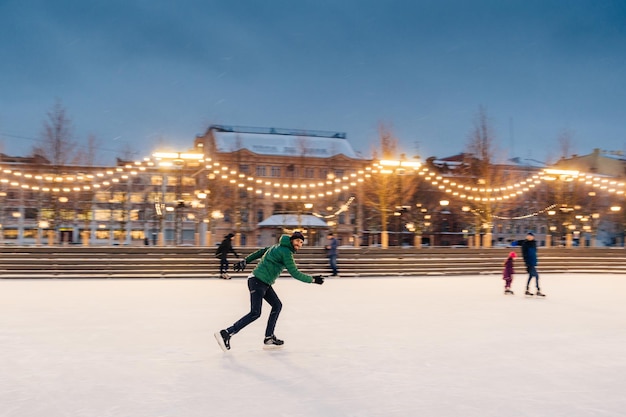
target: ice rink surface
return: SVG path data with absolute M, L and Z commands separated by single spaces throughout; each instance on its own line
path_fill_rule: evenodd
M 503 296 L 503 279 L 493 275 L 459 277 L 330 279 L 321 287 L 282 277 L 274 286 L 284 305 L 275 334 L 286 341 L 284 350 L 263 351 L 262 340 L 269 308 L 266 304 L 261 318 L 233 338 L 231 352 L 221 352 L 212 333 L 231 324 L 249 310 L 246 280 L 0 280 L 0 417 L 197 417 L 278 416 L 301 417 L 413 416 L 442 417 L 505 417 L 512 416 L 581 417 L 626 415 L 626 275 L 542 274 L 543 300 L 523 296 L 524 278 L 518 273 L 513 284 L 515 296 Z

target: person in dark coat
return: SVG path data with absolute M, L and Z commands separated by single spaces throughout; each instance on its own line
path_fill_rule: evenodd
M 509 294 L 513 295 L 515 293 L 511 289 L 511 284 L 513 279 L 514 271 L 514 260 L 516 257 L 516 252 L 510 252 L 507 259 L 504 264 L 503 276 L 503 280 L 505 280 L 505 289 L 504 294 Z
M 235 257 L 239 257 L 232 245 L 232 239 L 234 236 L 233 232 L 225 236 L 223 240 L 216 250 L 215 255 L 217 257 L 220 259 L 220 279 L 229 279 L 231 278 L 228 272 L 229 265 L 228 258 L 228 253 L 233 253 Z
M 332 232 L 327 235 L 328 243 L 325 247 L 327 256 L 329 260 L 329 265 L 332 272 L 332 276 L 338 276 L 337 258 L 338 254 L 338 241 L 334 236 Z
M 535 278 L 537 291 L 535 295 L 541 297 L 546 296 L 540 291 L 539 280 L 539 276 L 536 267 L 538 262 L 537 255 L 537 246 L 533 232 L 527 232 L 526 239 L 522 244 L 522 254 L 529 275 L 525 295 L 534 295 L 529 291 L 531 282 L 533 277 Z

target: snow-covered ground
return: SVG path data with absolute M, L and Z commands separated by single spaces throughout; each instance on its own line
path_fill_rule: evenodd
M 523 297 L 524 278 L 519 273 L 514 282 L 515 296 L 503 296 L 500 276 L 467 276 L 463 277 L 330 279 L 322 286 L 304 284 L 289 278 L 280 278 L 275 287 L 285 305 L 275 333 L 287 343 L 279 352 L 262 350 L 262 340 L 268 309 L 266 304 L 262 318 L 233 338 L 231 352 L 221 352 L 212 333 L 230 324 L 248 311 L 248 295 L 245 280 L 0 280 L 0 417 L 138 417 L 275 416 L 304 417 L 410 416 L 499 417 L 516 416 L 577 417 L 626 415 L 626 275 L 541 275 L 545 300 Z

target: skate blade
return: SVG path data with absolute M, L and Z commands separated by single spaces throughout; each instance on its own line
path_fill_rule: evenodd
M 284 345 L 263 345 L 263 350 L 279 350 L 283 349 Z
M 218 332 L 217 332 L 213 334 L 219 346 L 222 350 L 222 351 L 227 352 L 228 350 L 225 345 L 220 333 Z

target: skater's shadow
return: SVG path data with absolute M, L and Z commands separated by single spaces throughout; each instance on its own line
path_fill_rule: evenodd
M 316 414 L 325 415 L 337 415 L 338 410 L 308 388 L 315 386 L 328 388 L 332 381 L 320 380 L 319 376 L 312 373 L 292 358 L 288 351 L 281 350 L 264 352 L 253 357 L 246 357 L 246 363 L 233 354 L 225 355 L 223 365 L 228 370 L 253 379 L 264 385 L 269 385 L 284 392 L 289 398 L 301 398 L 303 404 L 316 409 Z M 277 369 L 271 363 L 272 361 L 281 363 L 281 368 Z M 248 365 L 249 361 L 256 366 Z M 284 371 L 288 369 L 288 374 Z

